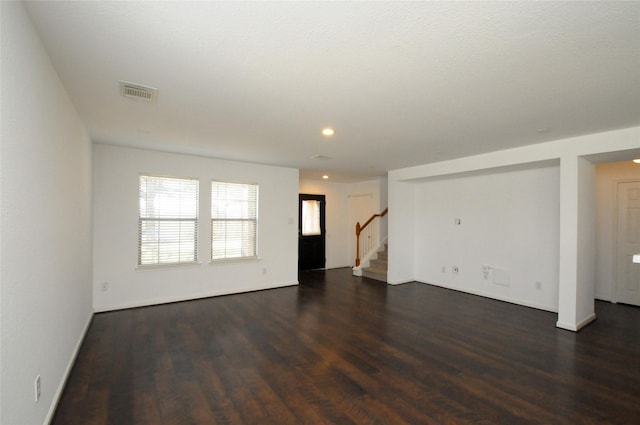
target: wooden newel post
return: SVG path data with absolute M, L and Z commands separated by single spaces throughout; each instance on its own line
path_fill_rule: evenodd
M 359 238 L 361 231 L 361 227 L 359 222 L 357 222 L 356 225 L 356 256 L 355 265 L 357 268 L 360 264 L 359 249 Z

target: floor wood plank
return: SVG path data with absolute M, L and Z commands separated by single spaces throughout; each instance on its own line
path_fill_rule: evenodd
M 279 424 L 640 424 L 640 308 L 596 301 L 597 320 L 576 334 L 555 328 L 555 314 L 418 283 L 390 286 L 371 279 L 352 277 L 349 269 L 303 272 L 298 286 L 99 314 L 95 315 L 59 404 L 52 424 Z

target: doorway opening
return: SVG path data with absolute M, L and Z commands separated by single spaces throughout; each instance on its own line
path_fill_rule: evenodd
M 640 157 L 640 149 L 624 151 L 592 157 L 595 163 L 596 219 L 595 299 L 610 302 L 637 305 L 640 301 L 640 285 L 640 264 L 633 262 L 632 255 L 640 253 L 640 175 L 640 164 L 634 163 L 631 159 Z
M 614 298 L 616 302 L 640 306 L 640 266 L 632 261 L 633 255 L 640 253 L 640 180 L 632 181 L 617 182 L 617 233 L 615 251 L 615 273 Z

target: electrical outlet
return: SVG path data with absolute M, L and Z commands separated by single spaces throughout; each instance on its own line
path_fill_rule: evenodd
M 109 287 L 109 283 L 107 282 L 103 282 L 101 285 L 101 289 L 103 292 L 108 291 Z
M 267 274 L 267 269 L 266 267 L 262 269 L 262 274 L 265 275 Z
M 536 281 L 535 284 L 535 286 L 537 290 L 541 290 L 542 289 L 541 285 L 542 287 L 542 283 L 540 281 Z
M 452 273 L 454 274 L 458 274 L 459 272 L 459 268 L 457 266 L 453 266 L 452 269 Z
M 442 266 L 441 271 L 443 272 L 441 273 L 446 273 L 447 268 L 445 267 L 447 266 Z
M 41 379 L 40 375 L 37 375 L 35 379 L 34 385 L 35 393 L 35 402 L 38 402 L 40 398 L 41 394 Z
M 484 280 L 488 280 L 489 275 L 491 268 L 491 266 L 486 264 L 483 264 L 482 267 L 482 271 L 484 279 Z

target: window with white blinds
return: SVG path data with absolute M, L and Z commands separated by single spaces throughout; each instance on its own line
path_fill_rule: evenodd
M 154 265 L 192 263 L 197 261 L 198 207 L 199 183 L 198 179 L 165 177 L 146 175 L 139 175 L 139 209 L 138 262 L 139 266 Z
M 257 256 L 257 250 L 258 184 L 237 183 L 220 181 L 212 181 L 211 203 L 212 232 L 212 260 L 252 258 Z

